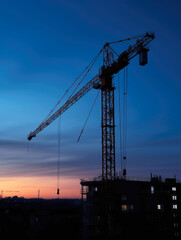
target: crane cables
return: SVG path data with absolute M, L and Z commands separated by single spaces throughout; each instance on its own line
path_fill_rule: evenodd
M 126 167 L 127 151 L 127 95 L 128 79 L 128 69 L 126 66 L 124 69 L 124 81 L 123 85 L 124 89 L 123 106 L 123 177 L 127 176 L 126 175 Z
M 85 78 L 90 71 L 96 61 L 103 50 L 103 47 L 99 52 L 88 65 L 83 71 L 75 80 L 65 92 L 58 102 L 56 104 L 54 107 L 49 113 L 43 121 L 42 123 L 44 123 L 50 116 L 55 110 L 56 108 L 68 93 L 70 90 L 71 89 L 72 89 L 74 85 L 78 82 L 79 83 L 77 85 L 70 96 L 69 97 L 67 101 L 71 98 L 77 89 Z M 81 78 L 82 76 L 82 78 L 79 82 L 77 81 Z
M 126 168 L 127 150 L 127 96 L 128 78 L 128 68 L 126 67 L 124 68 L 123 79 L 123 113 L 122 115 L 121 102 L 121 86 L 119 72 L 118 75 L 118 94 L 119 106 L 118 104 L 119 112 L 119 130 L 120 130 L 119 134 L 120 140 L 119 139 L 120 146 L 120 150 L 121 168 L 121 176 L 125 177 L 126 175 Z M 122 123 L 123 120 L 123 125 Z
M 58 145 L 57 160 L 57 195 L 61 194 L 60 193 L 60 188 L 59 184 L 60 180 L 60 139 L 61 135 L 60 137 L 61 120 L 61 116 L 59 117 L 58 126 L 58 137 L 57 135 L 58 139 Z
M 131 40 L 140 38 L 144 36 L 144 34 L 142 34 L 140 35 L 135 36 L 133 37 L 127 38 L 120 40 L 107 43 L 110 44 L 108 45 L 118 43 L 126 41 L 130 41 Z
M 119 102 L 118 100 L 119 106 L 118 104 L 119 110 L 119 130 L 120 130 L 119 134 L 120 140 L 119 138 L 120 148 L 120 152 L 121 168 L 121 174 L 122 176 L 123 164 L 123 159 L 122 144 L 122 128 L 121 113 L 121 89 L 120 82 L 119 71 L 118 74 L 118 98 Z
M 94 106 L 96 102 L 100 92 L 100 88 L 99 90 L 94 101 L 89 113 L 85 122 L 82 129 L 80 134 L 77 140 L 78 143 L 80 139 L 84 130 L 90 116 Z
M 127 65 L 124 69 L 123 84 L 123 125 L 122 127 L 121 115 L 121 95 L 120 97 L 121 91 L 120 81 L 119 72 L 118 75 L 118 88 L 119 94 L 118 92 L 119 102 L 119 107 L 118 105 L 119 111 L 119 118 L 120 134 L 119 132 L 120 138 L 120 150 L 121 168 L 121 174 L 124 178 L 126 175 L 126 168 L 127 150 L 127 96 L 128 78 L 128 68 Z M 113 42 L 111 43 L 115 43 L 124 41 L 129 40 L 140 37 L 142 35 L 135 37 Z M 113 48 L 109 46 L 112 51 L 118 56 L 120 55 L 113 49 Z M 123 127 L 123 138 L 122 135 L 122 129 Z

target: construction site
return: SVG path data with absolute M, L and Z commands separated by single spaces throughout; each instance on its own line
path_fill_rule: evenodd
M 127 139 L 127 67 L 136 56 L 139 56 L 139 65 L 144 66 L 148 63 L 149 44 L 156 36 L 152 33 L 147 33 L 142 35 L 113 42 L 106 43 L 101 50 L 70 87 L 77 84 L 73 93 L 69 96 L 68 100 L 55 111 L 55 109 L 60 103 L 63 97 L 59 101 L 53 110 L 52 109 L 46 119 L 33 131 L 28 136 L 29 141 L 36 136 L 58 118 L 80 99 L 92 89 L 97 90 L 96 98 L 78 139 L 79 141 L 100 92 L 101 95 L 101 129 L 102 137 L 101 141 L 102 147 L 102 171 L 99 177 L 92 176 L 92 180 L 81 180 L 82 216 L 82 240 L 89 240 L 97 239 L 108 240 L 116 240 L 121 239 L 125 240 L 132 239 L 181 239 L 181 183 L 177 182 L 176 178 L 162 178 L 161 176 L 151 175 L 148 179 L 136 178 L 132 178 L 128 176 L 126 167 L 127 155 L 126 145 Z M 114 91 L 116 90 L 114 82 L 114 75 L 118 74 L 121 70 L 124 71 L 124 88 L 123 111 L 119 113 L 122 117 L 121 147 L 121 172 L 117 174 L 115 154 L 115 106 Z M 92 68 L 101 53 L 103 56 L 103 62 L 98 74 L 82 87 L 78 90 L 79 85 Z M 129 46 L 126 50 L 121 53 L 117 53 L 111 46 L 134 39 L 135 43 Z M 57 195 L 61 195 L 61 191 L 58 183 L 57 188 Z M 59 175 L 59 162 L 57 165 L 57 179 Z M 68 94 L 69 88 L 64 94 Z

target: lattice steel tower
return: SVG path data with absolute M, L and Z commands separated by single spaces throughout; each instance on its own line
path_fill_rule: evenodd
M 115 179 L 115 130 L 114 109 L 114 89 L 115 89 L 113 85 L 113 75 L 106 71 L 107 67 L 110 67 L 114 60 L 112 51 L 107 43 L 104 47 L 103 52 L 103 66 L 101 69 L 101 97 L 102 119 L 102 125 L 101 123 L 102 131 L 102 179 L 106 181 L 110 179 L 111 180 Z

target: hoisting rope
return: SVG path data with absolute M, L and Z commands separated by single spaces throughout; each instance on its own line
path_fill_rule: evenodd
M 61 138 L 60 133 L 61 118 L 61 115 L 58 120 L 59 120 L 58 123 L 58 145 L 57 160 L 57 195 L 61 194 L 60 193 L 59 183 L 60 179 L 60 136 Z
M 28 149 L 27 147 L 28 153 L 30 148 L 29 142 L 31 141 L 28 141 Z
M 103 47 L 99 52 L 89 64 L 84 70 L 75 80 L 71 85 L 65 92 L 63 95 L 54 107 L 49 113 L 42 123 L 46 121 L 51 114 L 53 113 L 56 108 L 68 93 L 72 87 L 78 82 L 79 83 L 77 85 L 70 96 L 69 97 L 67 101 L 71 98 L 77 89 L 85 78 L 86 76 L 89 72 L 96 61 L 103 50 Z M 59 183 L 60 179 L 60 122 L 61 118 L 58 122 L 58 147 L 57 164 L 57 195 L 61 194 L 60 193 Z M 78 140 L 79 141 L 81 136 L 83 132 L 89 117 L 91 112 L 93 108 L 93 105 L 92 107 L 88 117 L 86 121 L 79 137 Z M 82 76 L 82 78 L 79 82 L 77 81 L 81 78 Z M 97 100 L 98 95 L 98 93 L 96 98 Z M 28 147 L 29 149 L 29 144 Z M 96 100 L 95 101 L 96 103 Z
M 127 93 L 128 77 L 128 69 L 126 66 L 124 69 L 124 90 L 123 107 L 123 176 L 126 176 L 126 166 L 127 150 Z
M 78 143 L 80 139 L 84 130 L 90 116 L 94 106 L 97 100 L 98 96 L 100 92 L 100 88 L 99 90 L 94 101 L 89 113 L 83 127 L 79 136 L 77 140 Z
M 119 135 L 120 139 L 120 151 L 121 167 L 121 174 L 122 176 L 123 166 L 123 159 L 122 144 L 122 128 L 121 113 L 121 88 L 120 84 L 119 71 L 118 74 L 118 92 L 119 102 L 118 100 L 119 104 L 119 122 L 120 136 Z

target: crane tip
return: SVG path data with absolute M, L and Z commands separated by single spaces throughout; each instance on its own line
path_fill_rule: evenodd
M 34 135 L 31 131 L 27 138 L 29 142 L 33 137 L 36 137 L 36 135 Z

